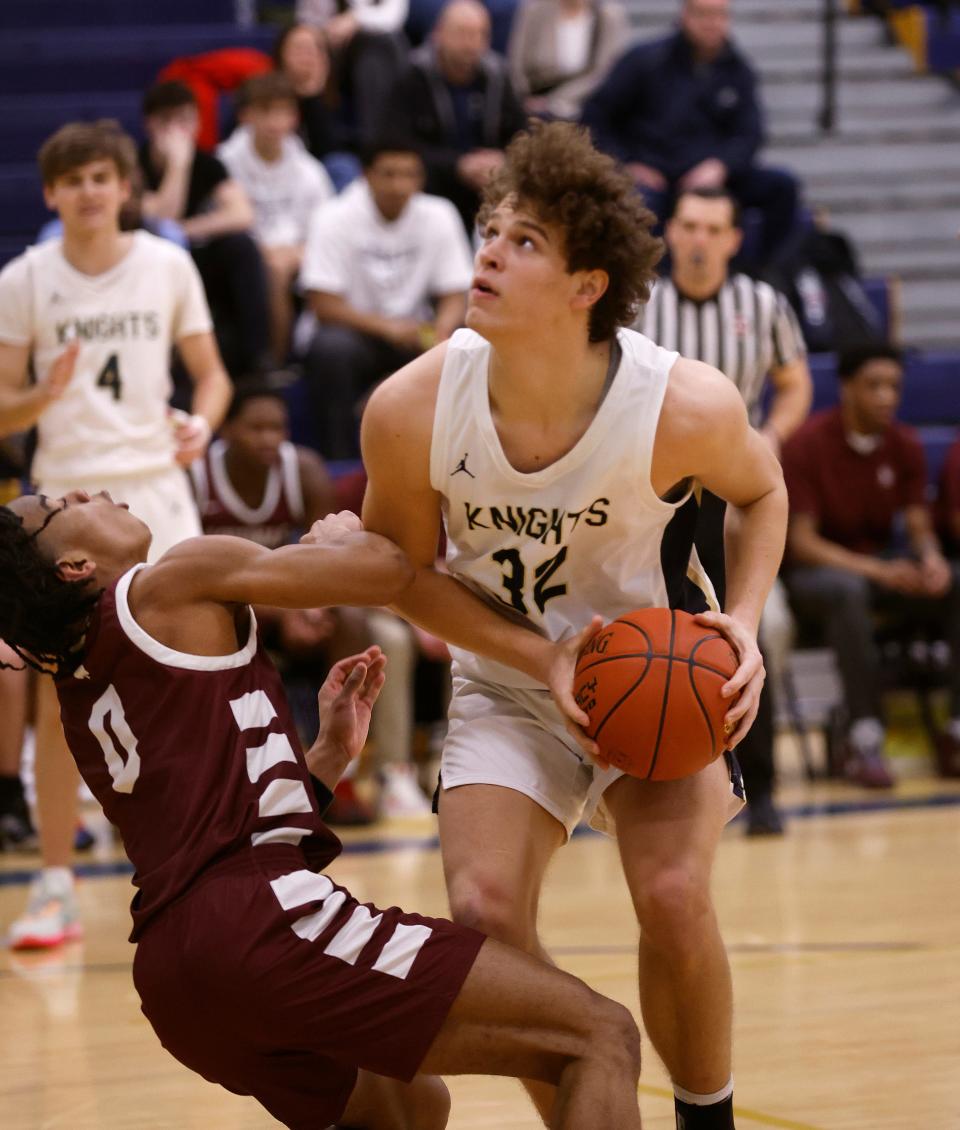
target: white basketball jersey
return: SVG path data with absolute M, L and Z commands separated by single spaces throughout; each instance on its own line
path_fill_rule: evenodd
M 28 249 L 0 273 L 0 340 L 31 347 L 35 375 L 41 380 L 74 335 L 81 344 L 74 376 L 61 398 L 46 409 L 38 422 L 38 444 L 32 473 L 36 481 L 72 482 L 82 488 L 86 480 L 151 473 L 173 466 L 174 444 L 166 408 L 171 394 L 170 353 L 173 343 L 185 336 L 213 328 L 200 278 L 188 253 L 173 244 L 139 230 L 134 234 L 129 252 L 113 269 L 92 277 L 75 270 L 63 257 L 59 238 Z
M 456 332 L 449 343 L 438 392 L 431 451 L 431 483 L 442 496 L 449 571 L 489 603 L 514 615 L 553 641 L 580 631 L 596 612 L 608 620 L 633 608 L 676 604 L 690 554 L 690 542 L 668 548 L 664 531 L 689 492 L 670 504 L 657 497 L 650 480 L 654 439 L 669 372 L 678 356 L 635 332 L 623 329 L 617 333 L 622 359 L 590 426 L 574 447 L 550 466 L 527 474 L 514 469 L 505 456 L 490 412 L 488 388 L 489 343 L 469 329 Z M 455 669 L 472 678 L 521 688 L 539 685 L 520 671 L 454 648 Z

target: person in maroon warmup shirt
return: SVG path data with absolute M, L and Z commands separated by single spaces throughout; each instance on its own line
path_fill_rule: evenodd
M 839 359 L 840 405 L 816 414 L 788 441 L 782 454 L 790 504 L 787 584 L 794 607 L 802 619 L 819 623 L 836 654 L 844 688 L 849 723 L 844 773 L 866 787 L 890 787 L 894 781 L 883 757 L 884 729 L 880 699 L 879 656 L 874 638 L 876 611 L 911 624 L 931 623 L 948 639 L 954 659 L 950 669 L 950 720 L 937 742 L 938 767 L 944 776 L 960 776 L 960 570 L 945 559 L 933 527 L 926 494 L 927 475 L 923 448 L 915 432 L 894 419 L 901 397 L 903 366 L 898 350 L 885 346 L 868 346 L 843 353 Z M 903 536 L 897 539 L 897 524 L 902 518 Z
M 281 1122 L 298 1130 L 337 1126 L 374 1130 L 441 1130 L 447 1123 L 450 1099 L 436 1075 L 459 1072 L 517 1075 L 559 1084 L 561 1096 L 553 1126 L 567 1130 L 638 1130 L 639 1034 L 628 1012 L 565 973 L 451 922 L 359 903 L 322 872 L 341 850 L 319 809 L 365 739 L 370 712 L 383 681 L 383 655 L 375 648 L 336 663 L 320 692 L 321 732 L 303 753 L 276 672 L 259 642 L 251 603 L 290 607 L 391 602 L 410 582 L 414 572 L 405 555 L 387 539 L 364 531 L 357 516 L 344 511 L 316 522 L 301 544 L 270 551 L 247 540 L 214 535 L 182 542 L 151 566 L 145 564 L 151 534 L 141 521 L 105 495 L 76 491 L 61 500 L 28 495 L 0 509 L 0 635 L 27 664 L 54 675 L 68 741 L 83 777 L 120 833 L 135 870 L 133 903 L 134 979 L 144 1012 L 165 1047 L 186 1066 L 233 1092 L 253 1096 Z

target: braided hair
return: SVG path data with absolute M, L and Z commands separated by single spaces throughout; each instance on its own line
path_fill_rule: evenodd
M 83 638 L 92 612 L 100 596 L 100 591 L 92 591 L 86 583 L 65 581 L 59 574 L 55 563 L 45 558 L 36 540 L 46 523 L 33 533 L 28 533 L 19 517 L 7 507 L 0 507 L 0 637 L 27 666 L 46 674 L 69 674 L 80 662 Z

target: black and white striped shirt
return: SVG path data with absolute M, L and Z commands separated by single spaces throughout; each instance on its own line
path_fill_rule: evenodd
M 751 415 L 755 416 L 768 372 L 806 356 L 806 349 L 798 321 L 786 298 L 766 283 L 739 273 L 727 279 L 716 295 L 700 301 L 683 296 L 669 278 L 657 280 L 649 300 L 633 326 L 662 347 L 715 366 L 737 385 Z

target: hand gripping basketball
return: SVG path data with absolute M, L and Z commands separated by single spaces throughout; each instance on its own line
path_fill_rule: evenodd
M 726 745 L 722 721 L 731 704 L 721 696 L 721 689 L 738 668 L 738 659 L 728 641 L 716 630 L 699 625 L 689 613 L 650 607 L 627 613 L 602 628 L 587 644 L 578 657 L 574 685 L 575 700 L 591 719 L 586 731 L 611 764 L 638 778 L 662 781 L 680 779 L 694 774 L 718 757 Z

